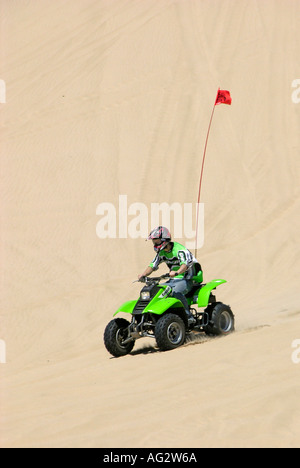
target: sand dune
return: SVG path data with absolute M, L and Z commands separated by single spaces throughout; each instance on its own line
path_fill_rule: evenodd
M 299 194 L 300 106 L 293 81 L 300 78 L 300 1 L 166 0 L 43 0 L 5 0 L 1 2 L 1 53 L 0 78 L 6 86 L 5 104 L 1 99 L 1 283 L 0 338 L 6 343 L 6 364 L 1 364 L 1 447 L 300 447 L 299 365 L 292 361 L 293 341 L 300 338 L 299 315 Z M 139 285 L 131 283 L 153 257 L 152 247 L 141 238 L 99 238 L 96 233 L 98 205 L 106 201 L 118 207 L 119 195 L 126 195 L 128 204 L 143 203 L 150 212 L 151 203 L 196 203 L 201 161 L 210 115 L 218 87 L 230 90 L 233 105 L 216 107 L 209 139 L 201 197 L 205 210 L 205 240 L 197 254 L 207 280 L 226 277 L 227 283 L 218 288 L 217 298 L 231 305 L 236 317 L 236 332 L 226 338 L 206 339 L 197 337 L 176 351 L 160 353 L 151 340 L 139 340 L 130 356 L 113 360 L 105 349 L 102 338 L 104 328 L 121 303 L 138 295 Z

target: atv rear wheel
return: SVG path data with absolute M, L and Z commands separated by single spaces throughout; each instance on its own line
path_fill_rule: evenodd
M 209 335 L 226 335 L 234 331 L 234 316 L 230 307 L 220 302 L 212 304 L 207 312 L 209 313 L 209 321 L 208 325 L 204 327 L 205 333 Z
M 104 343 L 107 349 L 113 356 L 118 357 L 123 356 L 131 352 L 135 344 L 135 340 L 130 341 L 124 344 L 123 342 L 128 336 L 127 328 L 130 324 L 128 321 L 122 318 L 116 318 L 118 319 L 111 320 L 106 327 L 104 334 Z
M 158 321 L 155 327 L 155 336 L 158 347 L 163 351 L 174 349 L 180 346 L 184 343 L 186 334 L 186 330 L 185 325 L 183 321 L 178 315 L 170 313 L 166 313 Z

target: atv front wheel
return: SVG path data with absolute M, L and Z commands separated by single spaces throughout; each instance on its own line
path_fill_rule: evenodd
M 130 323 L 126 320 L 122 318 L 116 318 L 118 319 L 111 320 L 106 327 L 104 334 L 104 343 L 107 349 L 113 356 L 118 357 L 123 356 L 131 352 L 134 346 L 135 342 L 134 340 L 128 342 L 124 344 L 123 342 L 128 338 L 128 334 L 127 330 Z
M 204 329 L 205 333 L 209 335 L 226 335 L 234 331 L 234 316 L 232 311 L 230 307 L 220 302 L 211 305 L 208 311 L 209 315 L 209 321 L 208 325 Z
M 158 347 L 163 351 L 174 349 L 180 346 L 184 343 L 186 334 L 186 330 L 185 325 L 183 321 L 177 314 L 167 313 L 160 318 L 157 323 L 155 327 L 155 336 Z

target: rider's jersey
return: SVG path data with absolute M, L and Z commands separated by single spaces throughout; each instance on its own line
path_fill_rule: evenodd
M 149 265 L 153 270 L 157 270 L 160 263 L 165 262 L 170 270 L 178 270 L 182 264 L 186 264 L 188 268 L 184 275 L 184 279 L 191 279 L 197 272 L 195 265 L 199 265 L 199 264 L 193 254 L 185 247 L 177 242 L 171 242 L 172 248 L 170 252 L 163 250 L 160 251 Z

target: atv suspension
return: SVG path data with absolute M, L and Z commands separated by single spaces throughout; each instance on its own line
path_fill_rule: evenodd
M 125 344 L 131 341 L 144 337 L 148 337 L 155 338 L 154 330 L 155 326 L 154 322 L 148 321 L 146 319 L 146 315 L 149 315 L 147 314 L 142 314 L 144 315 L 139 315 L 133 316 L 132 321 L 128 328 L 128 338 L 122 343 Z M 137 320 L 137 317 L 141 317 L 140 321 Z

